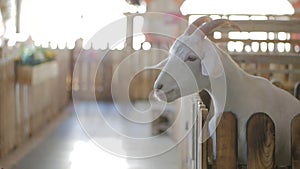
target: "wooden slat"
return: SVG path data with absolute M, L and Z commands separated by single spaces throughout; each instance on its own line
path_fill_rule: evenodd
M 8 153 L 13 150 L 16 145 L 17 140 L 16 125 L 16 115 L 15 102 L 16 104 L 15 97 L 15 78 L 14 63 L 12 60 L 9 62 L 4 62 L 0 63 L 0 83 L 1 81 L 0 90 L 1 94 L 0 95 L 0 158 L 4 156 Z
M 58 75 L 57 81 L 53 86 L 56 92 L 56 97 L 60 99 L 58 99 L 54 100 L 55 110 L 55 111 L 59 112 L 58 110 L 62 109 L 68 102 L 70 97 L 70 93 L 71 73 L 71 58 L 70 51 L 68 50 L 62 50 L 56 55 L 60 57 L 58 57 L 56 58 L 58 65 L 59 74 Z
M 296 54 L 278 53 L 230 53 L 231 57 L 237 62 L 252 63 L 268 63 L 287 64 L 300 64 L 300 54 Z
M 236 119 L 234 115 L 230 112 L 224 112 L 220 121 L 217 128 L 217 134 L 216 155 L 216 168 L 219 169 L 225 168 L 232 169 L 236 169 L 237 167 L 237 161 L 236 140 Z
M 274 137 L 275 129 L 274 124 L 270 117 L 263 113 L 257 113 L 252 116 L 249 120 L 247 126 L 247 131 L 248 153 L 248 169 L 273 169 L 274 167 L 274 161 L 275 139 L 275 135 Z
M 292 168 L 295 169 L 300 169 L 300 115 L 299 113 L 292 121 L 292 133 L 291 137 L 292 143 Z
M 208 164 L 209 166 L 213 166 L 214 165 L 213 150 L 213 141 L 211 136 L 207 141 L 207 151 L 208 155 L 207 156 L 208 160 Z
M 202 91 L 198 93 L 201 99 L 202 105 L 205 105 L 201 107 L 205 109 L 202 109 L 202 116 L 204 117 L 202 125 L 203 124 L 204 126 L 204 122 L 208 119 L 206 118 L 211 118 L 209 117 L 208 116 L 208 112 L 211 105 L 211 99 L 209 93 L 206 91 Z M 214 162 L 213 155 L 213 141 L 211 137 L 206 140 L 205 145 L 206 149 L 205 150 L 205 159 L 208 166 L 208 167 L 213 166 L 213 160 Z M 207 133 L 209 132 L 207 131 L 206 131 Z M 205 129 L 207 129 L 206 127 Z
M 238 25 L 242 31 L 251 32 L 255 31 L 274 32 L 287 32 L 296 33 L 300 32 L 300 20 L 234 20 L 236 21 L 231 21 Z M 221 28 L 215 30 L 219 31 L 229 31 Z

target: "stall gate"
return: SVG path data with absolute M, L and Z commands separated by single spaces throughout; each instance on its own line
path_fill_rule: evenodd
M 275 166 L 275 128 L 274 123 L 269 116 L 262 112 L 253 114 L 247 122 L 247 142 L 248 158 L 248 165 L 239 165 L 237 161 L 237 121 L 235 115 L 230 112 L 224 112 L 216 131 L 216 159 L 213 158 L 213 146 L 212 139 L 210 138 L 201 144 L 199 141 L 200 137 L 200 132 L 208 113 L 208 112 L 204 104 L 199 99 L 195 104 L 195 113 L 202 116 L 197 118 L 197 122 L 193 129 L 193 139 L 194 137 L 193 146 L 193 160 L 197 169 L 209 169 L 213 168 L 220 169 L 226 168 L 231 169 L 237 168 L 241 169 L 245 168 L 252 169 L 272 169 L 280 167 Z M 292 156 L 292 162 L 290 166 L 283 167 L 281 166 L 280 168 L 285 168 L 300 169 L 300 163 L 300 114 L 295 116 L 290 125 L 292 126 L 291 130 Z

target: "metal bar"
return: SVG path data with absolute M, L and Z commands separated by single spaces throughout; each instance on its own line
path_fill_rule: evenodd
M 198 114 L 197 112 L 198 100 L 194 103 L 193 110 L 193 119 L 195 119 L 195 121 L 193 127 L 193 152 L 194 150 L 193 155 L 193 160 L 195 165 L 194 166 L 195 169 L 199 169 L 198 154 L 198 123 L 199 119 L 197 114 Z

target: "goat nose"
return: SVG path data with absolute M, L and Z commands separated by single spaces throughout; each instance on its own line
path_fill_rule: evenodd
M 158 89 L 159 90 L 163 88 L 163 84 L 157 84 L 156 86 L 155 84 L 155 89 Z

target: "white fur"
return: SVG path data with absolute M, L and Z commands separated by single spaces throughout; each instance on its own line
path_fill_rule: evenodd
M 154 88 L 159 84 L 163 84 L 163 88 L 155 92 L 165 92 L 165 100 L 169 102 L 173 101 L 183 96 L 198 92 L 202 90 L 208 90 L 211 94 L 210 81 L 207 72 L 210 72 L 211 78 L 218 78 L 223 69 L 226 77 L 227 89 L 226 101 L 224 111 L 231 111 L 236 115 L 238 122 L 238 155 L 239 163 L 243 164 L 247 164 L 246 129 L 246 125 L 249 117 L 255 113 L 260 112 L 266 113 L 271 117 L 275 124 L 275 134 L 276 144 L 275 157 L 277 165 L 291 165 L 290 127 L 292 118 L 300 112 L 300 103 L 297 99 L 287 92 L 273 85 L 266 79 L 248 74 L 237 65 L 228 54 L 219 48 L 212 42 L 204 36 L 200 30 L 197 30 L 191 35 L 184 34 L 175 41 L 170 51 L 169 60 L 165 65 L 155 83 Z M 198 59 L 194 61 L 186 61 L 187 57 L 196 55 Z M 220 60 L 223 68 L 220 68 L 216 58 Z M 196 82 L 196 86 L 190 84 Z M 182 88 L 180 92 L 178 85 Z M 205 70 L 202 68 L 205 64 Z M 218 57 L 210 57 L 213 55 Z M 159 98 L 163 98 L 158 95 Z M 212 96 L 213 98 L 217 96 Z

